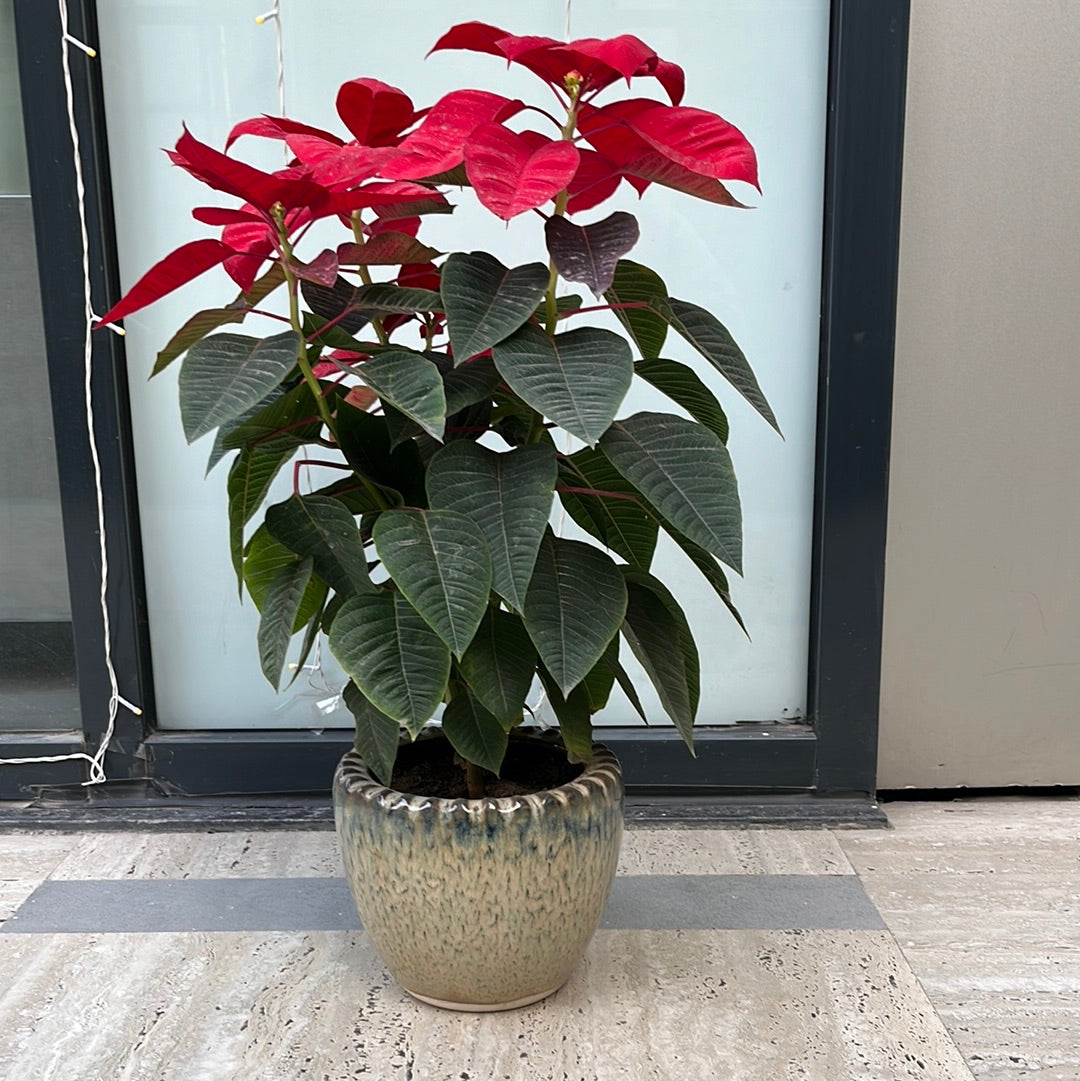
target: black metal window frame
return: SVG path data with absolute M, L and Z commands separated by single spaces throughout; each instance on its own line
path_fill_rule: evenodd
M 678 736 L 669 729 L 605 728 L 603 737 L 622 757 L 631 791 L 718 796 L 752 792 L 872 800 L 875 787 L 887 490 L 909 0 L 831 0 L 817 446 L 814 504 L 808 719 L 805 724 L 752 724 L 701 729 L 696 758 L 689 758 Z M 32 192 L 84 731 L 68 735 L 0 737 L 0 758 L 96 748 L 105 734 L 110 690 L 104 669 L 98 574 L 96 494 L 87 447 L 83 385 L 82 249 L 55 7 L 36 0 L 14 0 Z M 154 729 L 153 686 L 139 536 L 135 469 L 122 341 L 103 332 L 93 337 L 94 399 L 105 496 L 114 660 L 122 696 L 145 706 L 144 719 L 121 710 L 104 763 L 110 779 L 147 780 L 189 795 L 326 792 L 334 763 L 349 743 L 347 732 L 259 731 L 169 732 Z M 93 296 L 103 305 L 120 295 L 100 67 L 77 52 L 71 54 L 74 97 L 81 142 Z M 84 763 L 66 762 L 0 768 L 0 798 L 24 795 L 31 786 L 70 784 L 84 779 Z M 69 0 L 69 32 L 82 40 L 97 41 L 95 0 Z

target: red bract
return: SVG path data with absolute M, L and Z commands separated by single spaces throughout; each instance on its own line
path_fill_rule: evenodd
M 523 108 L 522 102 L 479 90 L 459 90 L 446 95 L 433 106 L 417 129 L 406 137 L 398 147 L 399 155 L 383 166 L 383 175 L 394 179 L 419 179 L 440 174 L 460 165 L 463 159 L 463 145 L 476 129 L 486 123 L 508 119 Z
M 716 202 L 739 206 L 720 185 L 700 183 L 700 179 L 738 179 L 758 186 L 756 160 L 753 148 L 738 129 L 718 116 L 702 110 L 667 106 L 648 99 L 633 99 L 598 108 L 582 105 L 578 120 L 578 130 L 604 157 L 611 161 L 640 193 L 652 181 Z
M 169 152 L 170 159 L 188 173 L 214 189 L 236 196 L 265 213 L 277 202 L 288 208 L 303 206 L 309 204 L 318 197 L 320 190 L 314 183 L 292 177 L 266 173 L 213 149 L 195 138 L 185 127 L 174 151 Z
M 267 228 L 263 219 L 256 211 L 245 209 L 238 210 L 216 207 L 197 207 L 192 210 L 192 217 L 201 223 L 216 226 L 222 226 L 251 223 L 259 224 L 263 229 Z
M 329 132 L 282 117 L 273 117 L 266 115 L 239 122 L 231 130 L 225 145 L 226 152 L 238 138 L 244 135 L 249 135 L 280 140 L 284 140 L 291 135 L 306 135 L 316 137 L 324 141 L 341 145 L 342 140 Z
M 326 287 L 332 287 L 337 279 L 339 264 L 337 253 L 328 249 L 306 264 L 295 260 L 289 265 L 296 276 Z
M 382 167 L 396 152 L 393 148 L 387 147 L 372 148 L 350 143 L 338 148 L 328 147 L 324 153 L 309 140 L 310 145 L 292 148 L 300 159 L 310 164 L 310 177 L 319 184 L 329 188 L 342 188 L 361 183 L 377 175 Z
M 681 68 L 658 57 L 652 48 L 633 35 L 623 35 L 610 39 L 581 39 L 567 43 L 540 36 L 515 36 L 489 24 L 470 22 L 457 25 L 440 38 L 431 51 L 458 49 L 488 53 L 522 65 L 553 87 L 564 90 L 566 74 L 575 71 L 582 77 L 581 94 L 589 97 L 622 78 L 654 77 L 659 80 L 675 105 L 682 99 L 684 76 Z
M 464 155 L 467 174 L 480 202 L 503 220 L 507 220 L 523 212 L 537 208 L 553 198 L 569 184 L 578 168 L 580 154 L 571 142 L 549 140 L 533 132 L 527 140 L 499 124 L 490 123 L 476 129 L 465 146 Z
M 604 201 L 616 191 L 622 178 L 618 169 L 609 161 L 596 151 L 585 149 L 579 149 L 580 164 L 569 185 L 569 198 L 566 209 L 571 214 L 589 209 Z
M 400 90 L 374 79 L 359 78 L 343 84 L 337 94 L 336 107 L 339 115 L 346 126 L 360 144 L 371 147 L 394 145 L 403 130 L 413 123 L 416 118 L 411 99 Z
M 150 304 L 192 280 L 213 267 L 219 265 L 233 252 L 218 240 L 204 239 L 188 243 L 172 252 L 143 275 L 118 303 L 101 318 L 101 324 L 113 323 Z

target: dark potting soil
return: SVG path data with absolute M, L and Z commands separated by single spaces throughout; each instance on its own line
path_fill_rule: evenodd
M 582 772 L 582 765 L 569 763 L 562 749 L 527 739 L 511 739 L 499 777 L 485 771 L 485 794 L 490 797 L 509 797 L 529 794 L 560 786 L 572 780 Z M 469 798 L 465 769 L 447 741 L 442 738 L 430 738 L 400 748 L 391 784 L 395 790 L 409 794 L 441 798 Z

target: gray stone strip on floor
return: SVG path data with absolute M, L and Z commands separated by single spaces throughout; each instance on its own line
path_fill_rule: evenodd
M 292 878 L 174 880 L 170 879 L 45 881 L 0 928 L 0 933 L 265 932 L 359 930 L 361 926 L 343 878 Z M 885 925 L 859 880 L 853 875 L 618 875 L 601 926 L 613 930 L 762 930 L 785 929 L 826 930 L 880 930 Z

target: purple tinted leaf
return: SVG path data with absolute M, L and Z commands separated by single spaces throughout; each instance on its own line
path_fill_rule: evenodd
M 639 238 L 639 226 L 634 216 L 618 210 L 602 221 L 584 227 L 575 225 L 560 217 L 550 217 L 544 226 L 548 251 L 559 273 L 567 280 L 586 284 L 598 297 L 611 287 L 618 260 L 632 249 Z

